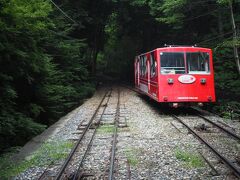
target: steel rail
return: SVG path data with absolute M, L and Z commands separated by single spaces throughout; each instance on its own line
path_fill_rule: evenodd
M 239 136 L 231 131 L 223 127 L 207 118 L 199 114 L 197 115 L 209 123 L 217 127 L 222 131 L 226 133 L 234 138 L 238 141 L 240 141 L 240 136 Z
M 212 174 L 216 176 L 216 175 L 220 175 L 219 174 L 218 172 L 215 168 L 204 155 L 200 152 L 198 152 L 204 160 L 208 165 L 215 173 L 216 174 Z
M 92 116 L 90 120 L 80 137 L 74 147 L 71 151 L 69 155 L 65 161 L 59 172 L 58 172 L 56 177 L 55 180 L 59 180 L 63 174 L 67 166 L 72 158 L 72 157 L 77 149 L 79 145 L 84 137 L 87 131 L 92 123 L 98 112 L 104 100 L 107 95 L 108 91 L 104 94 L 104 95 L 97 108 Z
M 109 173 L 108 180 L 112 180 L 114 177 L 114 169 L 115 157 L 116 149 L 117 137 L 118 127 L 120 112 L 120 91 L 118 88 L 118 99 L 116 113 L 115 118 L 115 122 L 114 135 L 112 148 L 110 162 L 110 168 Z
M 39 180 L 43 180 L 45 178 L 47 171 L 50 167 L 52 164 L 53 166 L 54 161 L 52 160 L 48 166 L 44 169 L 44 171 L 38 179 Z
M 197 109 L 192 107 L 191 109 L 197 113 L 197 117 L 198 116 L 206 121 L 211 124 L 217 127 L 222 131 L 226 133 L 234 138 L 238 141 L 240 141 L 240 136 L 231 131 L 227 129 L 215 122 L 214 122 L 208 118 L 200 114 L 202 113 Z
M 85 152 L 79 164 L 77 171 L 74 176 L 73 179 L 74 180 L 79 179 L 79 177 L 81 174 L 81 168 L 83 164 L 84 160 L 85 161 L 87 154 L 89 151 L 92 145 L 92 143 L 97 131 L 98 126 L 99 128 L 100 121 L 101 121 L 103 116 L 105 113 L 107 106 L 104 106 L 103 112 L 102 112 L 100 117 L 96 124 L 98 125 L 94 128 L 94 131 L 89 143 Z M 112 93 L 112 88 L 108 96 L 108 98 L 106 103 L 107 105 L 109 101 Z
M 129 161 L 128 160 L 126 161 L 127 165 L 127 179 L 130 180 L 131 180 L 131 170 Z
M 211 145 L 207 142 L 196 132 L 184 122 L 181 119 L 174 115 L 172 115 L 175 119 L 185 126 L 189 131 L 203 143 L 217 156 L 221 159 L 221 161 L 227 165 L 234 173 L 239 179 L 240 177 L 240 169 L 236 167 L 233 163 L 223 156 Z

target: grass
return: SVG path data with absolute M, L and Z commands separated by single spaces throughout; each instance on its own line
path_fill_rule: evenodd
M 175 155 L 177 159 L 182 161 L 184 162 L 184 166 L 188 167 L 189 168 L 195 168 L 204 167 L 204 161 L 200 155 L 195 153 L 189 152 L 185 150 L 182 150 L 178 148 L 175 151 Z
M 70 149 L 73 147 L 73 143 L 64 141 L 66 142 L 64 142 L 59 143 L 55 142 L 51 142 L 45 143 L 34 153 L 21 162 L 17 163 L 11 158 L 13 154 L 14 153 L 9 153 L 5 154 L 0 157 L 0 179 L 10 179 L 10 178 L 15 176 L 29 168 L 32 167 L 36 166 L 41 167 L 55 162 L 59 160 L 64 159 L 66 158 L 68 154 Z
M 130 165 L 132 166 L 136 166 L 139 162 L 137 158 L 138 154 L 137 156 L 138 152 L 137 154 L 137 149 L 126 149 L 125 152 L 125 154 Z
M 102 134 L 109 133 L 113 133 L 114 131 L 115 126 L 113 125 L 103 125 L 99 126 L 99 128 L 97 130 L 98 133 L 104 133 Z

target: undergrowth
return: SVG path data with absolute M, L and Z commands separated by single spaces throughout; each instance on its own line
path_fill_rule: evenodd
M 29 168 L 37 166 L 40 167 L 45 166 L 60 160 L 66 158 L 70 150 L 73 146 L 73 143 L 65 141 L 60 143 L 56 142 L 49 142 L 45 143 L 34 153 L 30 156 L 28 157 L 24 160 L 20 162 L 16 162 L 13 158 L 13 156 L 14 152 L 9 153 L 5 154 L 0 157 L 0 179 L 9 179 L 19 174 Z
M 240 119 L 240 103 L 236 101 L 231 101 L 227 102 L 221 101 L 223 102 L 219 102 L 219 104 L 215 105 L 212 109 L 213 112 L 224 118 L 231 119 Z
M 137 150 L 135 149 L 126 149 L 125 152 L 125 154 L 127 158 L 128 163 L 132 166 L 136 166 L 139 162 L 138 158 L 136 157 L 138 157 L 137 152 Z
M 103 133 L 101 134 L 108 133 L 113 133 L 114 131 L 114 127 L 116 126 L 112 125 L 103 125 L 99 126 L 99 128 L 97 130 L 98 133 Z
M 184 166 L 188 167 L 189 168 L 196 168 L 203 167 L 204 165 L 204 161 L 200 155 L 195 153 L 189 152 L 185 150 L 182 150 L 178 148 L 175 151 L 175 155 L 177 159 L 182 161 L 184 162 Z

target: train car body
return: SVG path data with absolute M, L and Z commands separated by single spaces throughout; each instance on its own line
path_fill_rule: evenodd
M 135 87 L 142 93 L 161 103 L 168 103 L 175 107 L 179 106 L 196 104 L 203 105 L 203 103 L 215 102 L 214 74 L 212 54 L 212 50 L 211 49 L 196 47 L 165 47 L 163 48 L 159 48 L 143 54 L 136 56 L 134 65 L 135 69 Z

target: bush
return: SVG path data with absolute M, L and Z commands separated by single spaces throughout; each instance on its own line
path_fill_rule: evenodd
M 218 114 L 222 117 L 230 119 L 239 119 L 240 117 L 240 103 L 235 101 L 232 101 L 228 102 L 221 102 L 217 105 L 213 107 L 213 112 Z
M 33 121 L 33 119 L 26 117 L 24 114 L 11 111 L 12 112 L 1 112 L 0 121 L 0 150 L 2 150 L 11 147 L 11 146 L 22 145 L 33 137 L 42 132 L 46 127 L 47 126 L 43 125 L 37 123 Z

